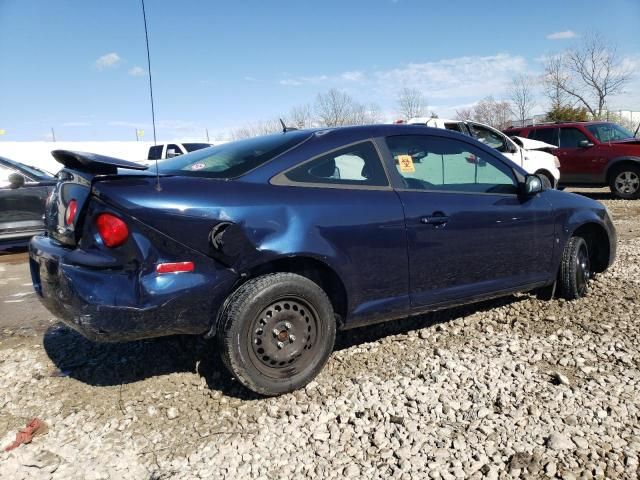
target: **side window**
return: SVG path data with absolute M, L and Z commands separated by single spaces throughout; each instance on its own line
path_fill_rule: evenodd
M 490 129 L 480 125 L 474 124 L 469 124 L 471 130 L 474 137 L 481 142 L 501 152 L 507 152 L 507 146 L 504 138 L 500 133 L 495 132 Z
M 457 122 L 448 122 L 446 123 L 445 124 L 445 129 L 455 131 L 466 134 L 466 131 L 464 131 L 461 123 Z
M 398 171 L 408 189 L 460 192 L 487 193 L 504 193 L 513 194 L 517 193 L 517 185 L 510 168 L 495 157 L 465 142 L 447 138 L 413 135 L 415 136 L 395 136 L 387 138 L 387 144 L 392 154 Z
M 148 158 L 151 160 L 157 160 L 161 159 L 163 145 L 158 145 L 160 146 L 156 146 L 150 147 L 149 152 Z
M 530 132 L 529 138 L 547 143 L 552 145 L 559 146 L 558 135 L 558 128 L 539 128 L 541 129 L 536 129 Z
M 321 184 L 335 184 L 377 186 L 387 186 L 388 182 L 381 161 L 373 144 L 367 141 L 327 154 L 305 163 L 284 174 L 288 179 L 295 182 Z
M 182 151 L 178 145 L 173 144 L 169 144 L 168 146 L 167 144 L 166 157 L 169 158 L 173 158 L 182 154 Z
M 584 140 L 588 141 L 586 135 L 576 128 L 571 127 L 569 128 L 560 128 L 560 148 L 578 148 L 580 142 Z

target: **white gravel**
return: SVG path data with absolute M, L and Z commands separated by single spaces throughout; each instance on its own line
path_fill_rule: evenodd
M 252 396 L 223 373 L 212 346 L 198 339 L 173 338 L 119 345 L 95 345 L 62 327 L 51 328 L 43 337 L 10 335 L 0 338 L 0 446 L 6 446 L 33 416 L 48 423 L 49 432 L 9 453 L 0 452 L 0 479 L 257 478 L 265 479 L 340 478 L 460 479 L 465 478 L 638 478 L 640 446 L 640 240 L 630 233 L 640 232 L 638 217 L 625 217 L 629 202 L 610 201 L 626 231 L 621 241 L 616 266 L 595 280 L 588 298 L 575 302 L 540 302 L 527 294 L 341 334 L 330 362 L 318 378 L 301 391 L 268 400 Z

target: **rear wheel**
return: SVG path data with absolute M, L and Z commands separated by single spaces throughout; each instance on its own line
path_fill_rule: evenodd
M 261 276 L 248 281 L 236 290 L 229 299 L 218 326 L 218 340 L 223 361 L 232 374 L 246 387 L 257 393 L 265 395 L 276 395 L 292 391 L 302 387 L 312 380 L 321 370 L 331 354 L 335 342 L 336 326 L 332 306 L 325 292 L 316 284 L 305 277 L 289 273 L 278 273 Z
M 628 165 L 616 169 L 610 177 L 610 186 L 611 192 L 619 198 L 628 199 L 635 199 L 640 198 L 640 167 L 633 165 Z
M 587 243 L 582 237 L 574 236 L 567 243 L 564 250 L 560 270 L 559 281 L 559 292 L 560 296 L 568 300 L 573 300 L 586 296 L 588 289 L 588 283 L 592 275 Z

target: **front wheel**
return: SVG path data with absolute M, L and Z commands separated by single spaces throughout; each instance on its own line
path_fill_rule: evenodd
M 628 165 L 616 169 L 611 176 L 610 181 L 610 191 L 616 196 L 623 199 L 636 199 L 640 198 L 640 167 L 633 165 Z
M 544 171 L 540 171 L 536 173 L 536 174 L 540 176 L 543 180 L 544 183 L 544 181 L 548 182 L 545 186 L 548 188 L 552 189 L 556 188 L 557 184 L 555 179 L 551 173 Z
M 304 386 L 318 374 L 327 361 L 333 349 L 336 333 L 336 325 L 332 305 L 324 291 L 315 283 L 305 277 L 290 273 L 274 273 L 251 279 L 237 289 L 228 300 L 219 322 L 217 335 L 223 362 L 234 376 L 246 387 L 259 394 L 271 396 L 293 391 Z
M 592 275 L 587 242 L 581 237 L 575 236 L 569 239 L 564 249 L 560 269 L 560 274 L 558 279 L 560 296 L 568 300 L 572 300 L 584 297 L 587 293 L 588 289 L 588 283 Z

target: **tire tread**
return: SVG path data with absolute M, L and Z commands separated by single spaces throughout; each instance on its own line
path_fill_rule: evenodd
M 580 298 L 576 281 L 576 277 L 577 265 L 575 260 L 579 250 L 583 244 L 587 244 L 582 237 L 577 236 L 573 236 L 568 241 L 563 252 L 561 263 L 559 278 L 560 285 L 560 296 L 567 300 L 574 300 Z

